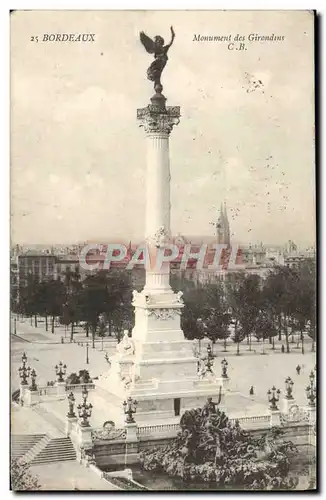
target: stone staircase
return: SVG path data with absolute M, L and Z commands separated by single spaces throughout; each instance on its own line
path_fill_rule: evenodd
M 51 439 L 41 451 L 31 460 L 30 465 L 34 465 L 43 464 L 61 461 L 69 461 L 76 460 L 76 453 L 70 438 L 62 437 L 64 438 L 57 438 Z
M 25 435 L 11 435 L 11 455 L 13 459 L 20 459 L 22 458 L 41 441 L 42 441 L 45 436 L 44 434 L 31 435 L 30 433 Z
M 29 463 L 40 454 L 43 449 L 45 449 L 48 444 L 51 440 L 51 438 L 47 435 L 45 435 L 42 439 L 38 440 L 34 446 L 24 455 L 23 460 L 28 463 Z

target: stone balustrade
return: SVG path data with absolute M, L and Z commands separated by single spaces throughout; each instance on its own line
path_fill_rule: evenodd
M 238 420 L 241 427 L 248 428 L 255 426 L 268 427 L 270 422 L 270 416 L 268 413 L 267 415 L 263 415 L 253 416 L 234 418 L 230 418 L 230 422 L 235 423 L 237 419 Z
M 65 388 L 66 392 L 82 392 L 86 389 L 88 391 L 93 390 L 95 389 L 95 385 L 92 381 L 91 383 L 77 384 L 66 384 Z
M 155 436 L 164 434 L 169 435 L 175 435 L 180 431 L 180 427 L 179 423 L 175 424 L 166 424 L 158 425 L 142 426 L 138 427 L 138 436 L 148 436 L 152 435 Z
M 50 396 L 57 395 L 57 387 L 56 385 L 50 386 L 40 386 L 39 384 L 38 388 L 38 392 L 40 396 Z

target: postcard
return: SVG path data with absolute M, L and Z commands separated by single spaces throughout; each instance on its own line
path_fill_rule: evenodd
M 205 11 L 15 10 L 10 13 L 11 157 L 10 339 L 11 343 L 11 489 L 15 491 L 274 491 L 316 490 L 317 397 L 315 139 L 315 12 L 306 10 L 240 11 L 225 10 Z

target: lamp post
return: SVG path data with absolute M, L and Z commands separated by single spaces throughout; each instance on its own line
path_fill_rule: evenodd
M 310 383 L 306 388 L 306 393 L 309 404 L 309 406 L 314 407 L 316 406 L 315 399 L 316 401 L 316 391 L 315 380 L 315 376 L 313 371 L 312 370 L 309 376 L 310 382 Z
M 87 403 L 88 392 L 86 387 L 82 393 L 82 396 L 83 400 L 82 404 L 78 404 L 77 407 L 80 420 L 80 425 L 83 427 L 88 427 L 90 426 L 89 422 L 89 418 L 91 417 L 93 407 L 91 403 Z
M 26 354 L 24 351 L 22 358 L 22 366 L 18 369 L 19 375 L 21 379 L 21 385 L 28 385 L 27 378 L 29 377 L 30 373 L 30 366 L 26 367 L 27 357 L 26 358 Z
M 89 364 L 89 357 L 88 352 L 89 348 L 89 344 L 87 342 L 86 347 L 86 364 Z
M 222 369 L 222 378 L 228 378 L 227 370 L 228 364 L 227 360 L 225 358 L 221 361 Z
M 64 382 L 64 378 L 63 377 L 66 373 L 66 368 L 67 368 L 66 364 L 63 364 L 61 360 L 58 367 L 58 365 L 55 365 L 56 374 L 58 377 L 58 382 L 60 382 L 60 383 Z
M 214 358 L 215 357 L 212 353 L 212 348 L 210 344 L 208 344 L 207 349 L 206 366 L 206 371 L 212 373 L 213 373 L 213 370 L 212 370 Z
M 37 373 L 36 375 L 35 369 L 33 369 L 30 374 L 31 376 L 31 384 L 29 388 L 32 391 L 37 391 L 36 379 Z
M 131 400 L 133 399 L 129 396 L 126 402 L 125 400 L 123 404 L 124 410 L 124 412 L 126 416 L 126 418 L 125 422 L 129 424 L 130 423 L 136 423 L 132 415 L 136 413 L 136 409 L 138 402 L 135 400 Z
M 14 333 L 16 336 L 16 317 L 14 317 Z
M 294 383 L 290 377 L 285 378 L 286 392 L 285 398 L 289 400 L 293 400 L 294 399 L 293 396 L 292 391 L 293 393 L 293 387 Z
M 76 416 L 74 410 L 75 398 L 73 392 L 70 392 L 70 393 L 67 398 L 68 400 L 69 410 L 67 414 L 67 417 L 71 417 L 72 418 Z
M 280 392 L 281 392 L 278 388 L 277 391 L 274 385 L 270 391 L 269 389 L 267 393 L 268 395 L 268 400 L 270 404 L 270 410 L 278 410 L 278 408 L 276 404 L 279 400 Z

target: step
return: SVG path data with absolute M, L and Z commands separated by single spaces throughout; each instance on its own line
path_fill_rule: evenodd
M 44 435 L 25 435 L 27 436 L 20 435 L 16 436 L 14 434 L 11 438 L 11 451 L 13 458 L 21 458 L 27 453 L 39 442 L 43 439 Z
M 57 462 L 70 461 L 76 461 L 76 456 L 73 457 L 65 458 L 60 457 L 47 459 L 47 458 L 42 459 L 40 460 L 36 459 L 31 462 L 30 465 L 35 465 L 49 463 Z
M 73 445 L 70 438 L 54 438 L 42 449 L 30 463 L 33 464 L 58 461 L 76 460 L 76 453 Z
M 47 445 L 50 441 L 50 436 L 46 435 L 40 440 L 25 454 L 24 459 L 25 462 L 31 462 Z

